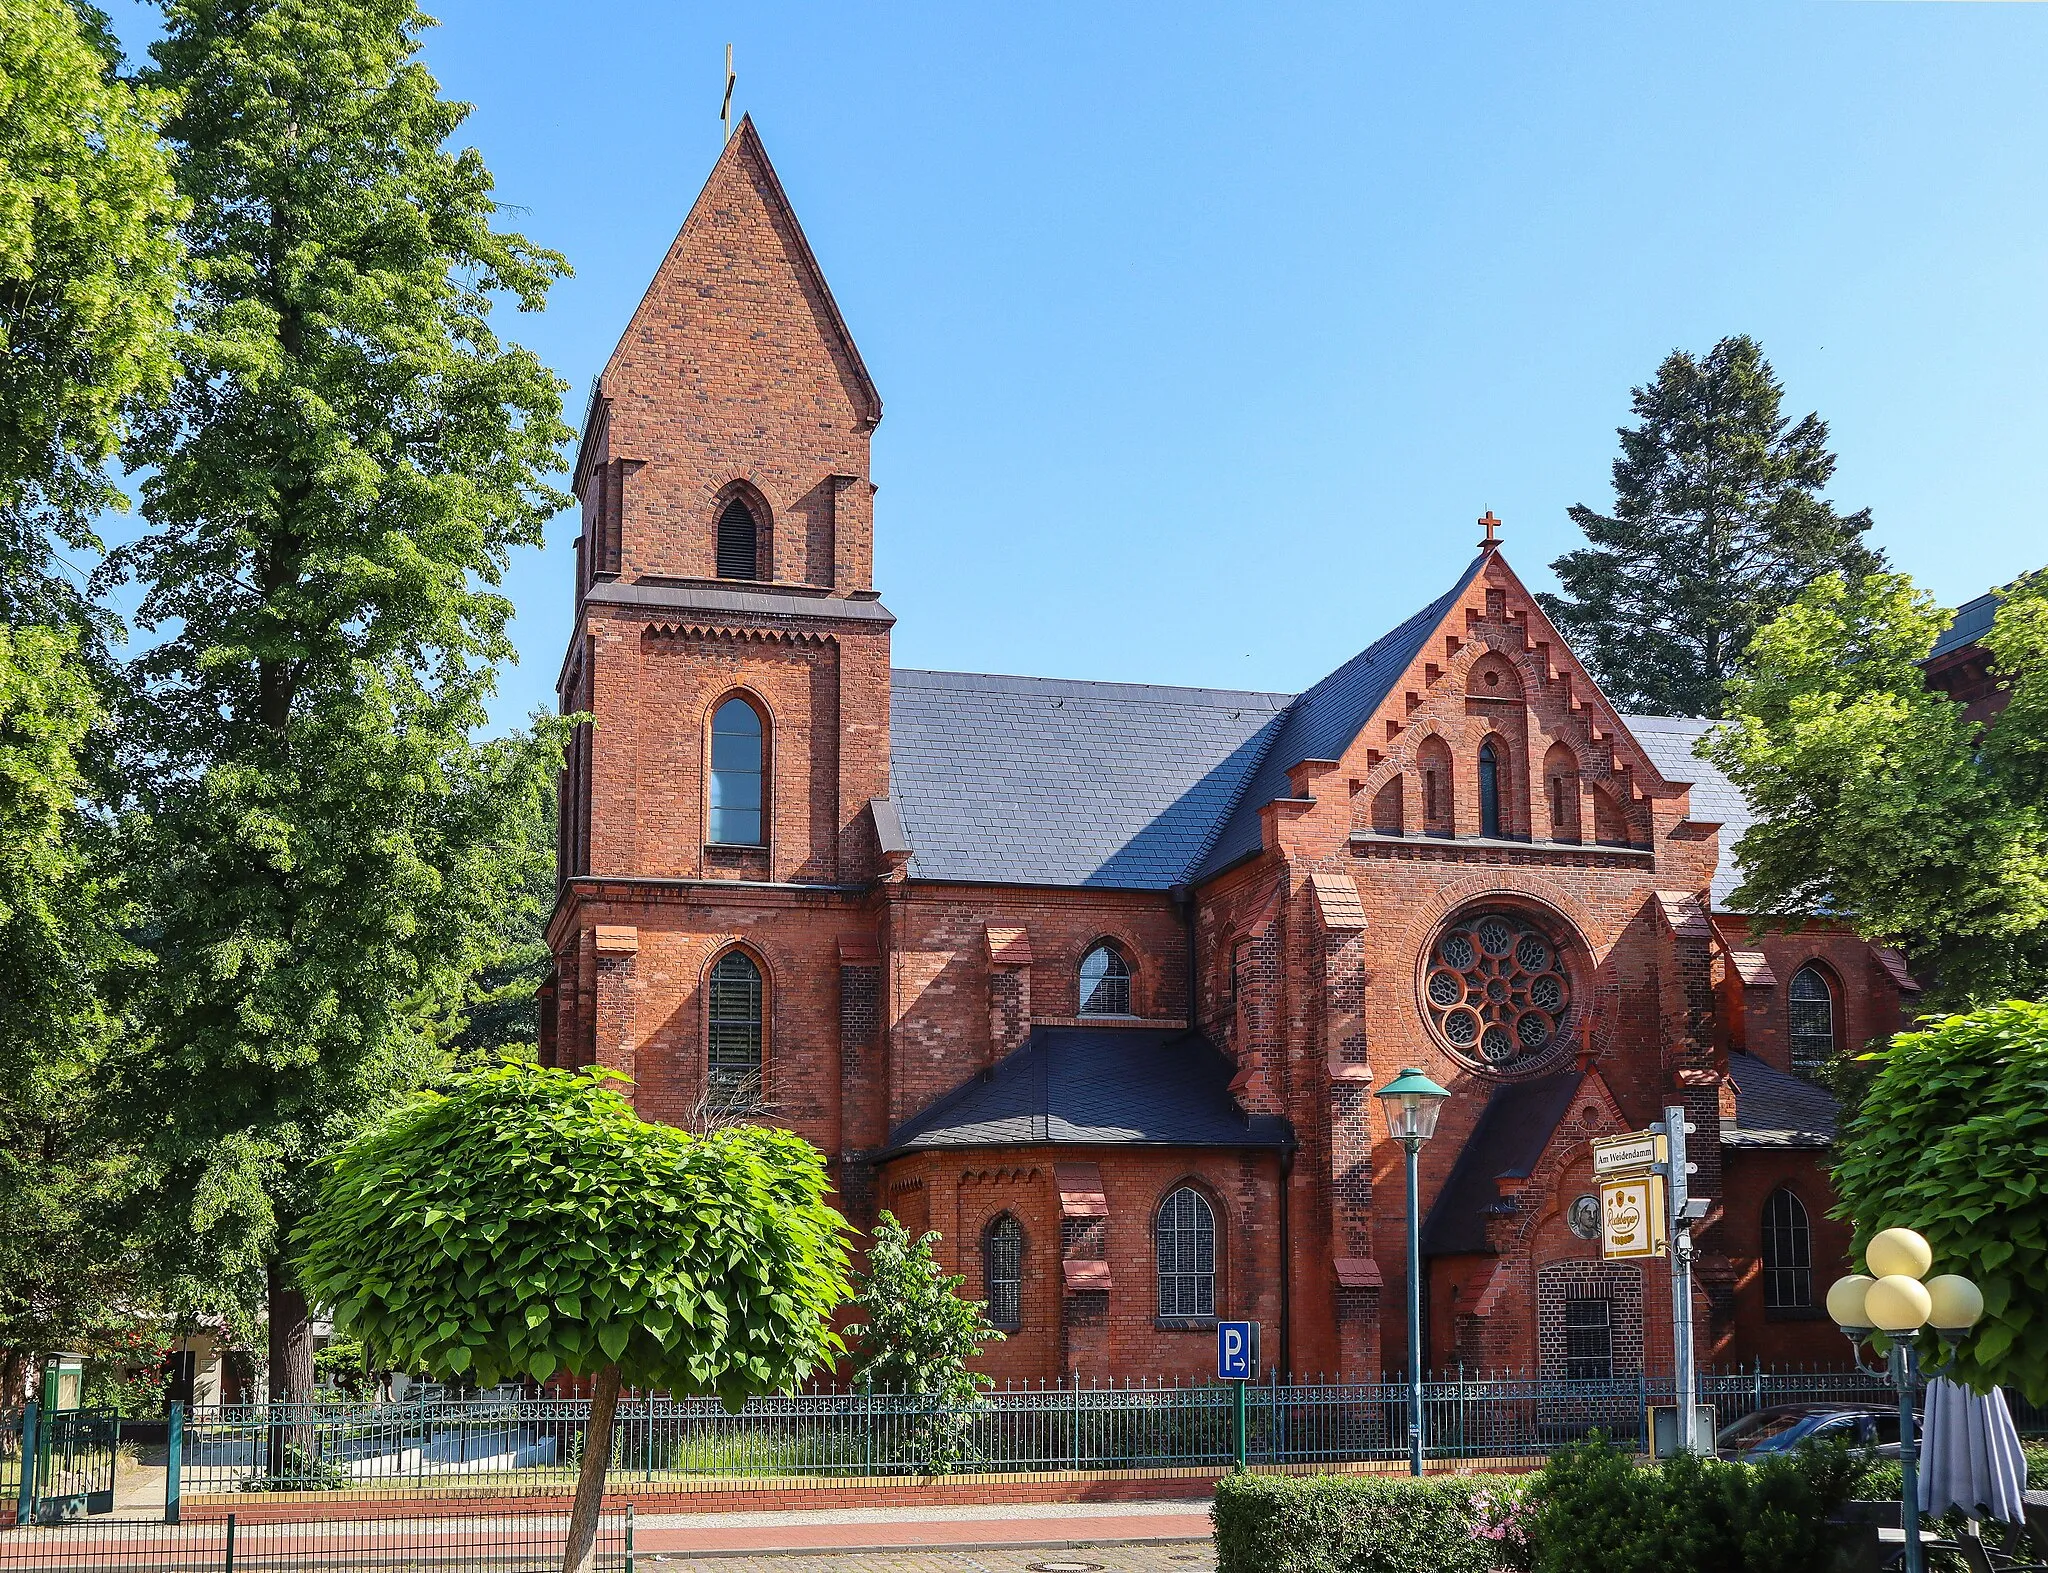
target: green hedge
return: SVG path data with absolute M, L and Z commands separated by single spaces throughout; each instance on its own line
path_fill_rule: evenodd
M 1270 1476 L 1238 1473 L 1219 1481 L 1213 1510 L 1219 1573 L 1493 1573 L 1516 1562 L 1512 1546 L 1495 1536 L 1513 1534 L 1511 1519 L 1522 1482 L 1514 1477 Z

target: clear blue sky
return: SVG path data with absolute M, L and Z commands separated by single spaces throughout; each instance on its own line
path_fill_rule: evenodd
M 879 588 L 897 616 L 896 664 L 1290 691 L 1305 686 L 1437 593 L 1465 561 L 1483 509 L 1503 517 L 1511 561 L 1541 587 L 1549 560 L 1578 542 L 1566 506 L 1607 504 L 1615 427 L 1663 354 L 1749 331 L 1782 374 L 1794 414 L 1816 408 L 1832 426 L 1838 503 L 1875 509 L 1875 542 L 1951 605 L 2048 558 L 2048 422 L 2048 5 L 1842 3 L 1749 5 L 685 4 L 670 0 L 428 0 L 442 20 L 425 53 L 447 92 L 477 105 L 463 136 L 482 150 L 518 226 L 576 266 L 545 316 L 504 322 L 571 381 L 572 418 L 716 155 L 723 45 L 736 45 L 740 107 L 753 113 L 886 402 L 875 444 Z M 569 622 L 571 519 L 511 572 L 522 664 L 503 681 L 502 722 L 551 700 Z M 122 0 L 115 20 L 142 44 L 146 13 Z

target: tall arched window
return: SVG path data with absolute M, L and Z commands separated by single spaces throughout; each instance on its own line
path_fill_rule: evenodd
M 1792 1063 L 1795 1070 L 1810 1071 L 1820 1068 L 1832 1057 L 1836 1046 L 1833 993 L 1828 979 L 1818 967 L 1807 965 L 1792 977 L 1788 992 L 1788 1021 Z
M 1497 839 L 1501 836 L 1499 779 L 1500 771 L 1498 756 L 1493 741 L 1482 743 L 1478 759 L 1478 772 L 1480 827 L 1480 836 Z
M 1804 1204 L 1788 1189 L 1780 1188 L 1766 1199 L 1762 1223 L 1762 1262 L 1765 1306 L 1776 1310 L 1812 1307 L 1812 1254 L 1810 1224 Z
M 1021 1305 L 1023 1237 L 1021 1226 L 1013 1214 L 1004 1212 L 991 1221 L 983 1232 L 983 1274 L 989 1321 L 1000 1330 L 1014 1331 L 1021 1327 Z
M 757 1102 L 761 1091 L 763 1052 L 763 990 L 761 972 L 750 955 L 735 949 L 720 957 L 709 974 L 708 1089 L 714 1102 L 723 1105 Z
M 1183 1186 L 1170 1194 L 1160 1208 L 1155 1231 L 1159 1313 L 1163 1317 L 1213 1317 L 1215 1313 L 1215 1219 L 1209 1201 L 1192 1187 Z
M 724 579 L 755 580 L 759 578 L 758 525 L 754 513 L 742 498 L 734 497 L 726 504 L 717 521 L 717 576 Z
M 1106 941 L 1093 946 L 1085 955 L 1079 969 L 1079 1015 L 1128 1015 L 1132 1013 L 1130 968 L 1126 959 L 1117 947 Z
M 763 814 L 764 738 L 760 713 L 746 700 L 736 697 L 721 703 L 713 717 L 711 737 L 710 841 L 719 845 L 763 846 Z

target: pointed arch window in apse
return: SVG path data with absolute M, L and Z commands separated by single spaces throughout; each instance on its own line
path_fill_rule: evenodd
M 1489 741 L 1482 745 L 1478 760 L 1478 774 L 1480 818 L 1480 835 L 1497 840 L 1501 836 L 1500 820 L 1499 763 L 1495 745 Z

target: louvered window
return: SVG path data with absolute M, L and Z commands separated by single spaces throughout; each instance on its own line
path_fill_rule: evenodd
M 1789 1190 L 1780 1188 L 1767 1199 L 1763 1213 L 1762 1258 L 1765 1306 L 1776 1309 L 1808 1308 L 1813 1304 L 1811 1265 L 1811 1235 L 1809 1218 L 1803 1203 Z
M 1079 973 L 1079 1015 L 1131 1015 L 1131 976 L 1127 961 L 1116 947 L 1105 942 L 1095 946 L 1084 956 Z
M 1213 1317 L 1215 1313 L 1215 1225 L 1213 1212 L 1206 1198 L 1191 1188 L 1183 1187 L 1173 1192 L 1161 1207 L 1156 1229 L 1159 1314 L 1163 1317 Z
M 1480 834 L 1484 837 L 1497 839 L 1501 836 L 1499 776 L 1499 763 L 1494 744 L 1490 741 L 1481 746 L 1478 761 L 1478 779 L 1480 803 Z
M 723 579 L 754 580 L 759 577 L 758 528 L 754 514 L 742 499 L 735 497 L 726 505 L 717 522 L 717 575 Z
M 761 973 L 749 955 L 737 950 L 726 953 L 712 968 L 709 979 L 709 1026 L 708 1087 L 713 1101 L 720 1105 L 757 1103 L 761 1092 L 763 1029 L 763 993 Z
M 1021 1304 L 1023 1236 L 1019 1221 L 1006 1211 L 991 1222 L 984 1231 L 983 1246 L 984 1282 L 989 1321 L 1000 1330 L 1013 1331 L 1021 1327 Z
M 1832 1058 L 1836 1044 L 1832 990 L 1826 978 L 1818 968 L 1809 965 L 1800 969 L 1793 977 L 1788 992 L 1789 1031 L 1792 1063 L 1795 1070 L 1810 1072 L 1823 1066 Z

